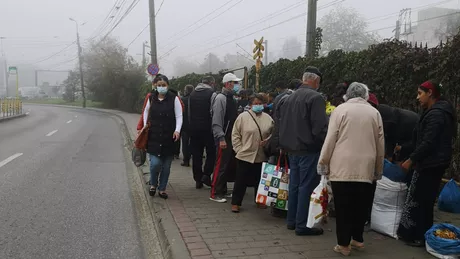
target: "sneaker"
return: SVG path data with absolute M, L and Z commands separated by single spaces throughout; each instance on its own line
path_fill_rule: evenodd
M 227 201 L 228 200 L 222 197 L 216 197 L 214 198 L 210 197 L 210 200 L 213 201 L 220 203 L 226 203 Z
M 232 198 L 232 193 L 228 193 L 226 196 L 226 198 Z
M 196 189 L 202 189 L 203 187 L 203 183 L 199 182 L 196 182 Z

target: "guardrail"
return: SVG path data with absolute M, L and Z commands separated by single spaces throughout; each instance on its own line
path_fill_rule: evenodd
M 2 118 L 13 117 L 11 116 L 21 115 L 23 112 L 22 104 L 22 100 L 20 99 L 7 99 L 3 98 L 2 100 L 0 97 L 0 119 Z

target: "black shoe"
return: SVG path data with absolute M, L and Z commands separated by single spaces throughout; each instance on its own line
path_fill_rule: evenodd
M 150 188 L 149 193 L 149 195 L 153 197 L 156 193 L 156 189 L 152 188 Z
M 163 193 L 159 192 L 159 196 L 164 199 L 168 199 L 168 194 L 167 193 Z
M 180 166 L 186 167 L 190 167 L 190 164 L 186 162 L 184 162 L 180 164 L 182 165 Z
M 322 235 L 324 233 L 323 229 L 319 228 L 309 228 L 311 229 L 306 229 L 298 231 L 297 229 L 295 232 L 295 234 L 298 236 L 315 236 Z
M 201 178 L 202 183 L 210 187 L 211 187 L 211 184 L 212 186 L 211 180 L 209 176 L 206 175 Z
M 295 230 L 295 225 L 287 225 L 287 229 L 290 230 Z
M 411 242 L 407 242 L 406 245 L 414 247 L 425 247 L 425 242 L 421 240 L 415 240 Z
M 203 183 L 199 182 L 196 182 L 196 189 L 202 189 L 203 187 Z

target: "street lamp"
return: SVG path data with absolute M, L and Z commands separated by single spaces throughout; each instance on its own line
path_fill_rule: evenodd
M 79 65 L 80 75 L 81 89 L 83 101 L 83 105 L 82 103 L 83 108 L 86 108 L 86 98 L 85 94 L 83 77 L 82 58 L 82 53 L 81 55 L 82 50 L 80 44 L 79 34 L 78 23 L 75 19 L 71 18 L 69 18 L 69 20 L 75 22 L 76 26 L 77 39 L 78 51 Z

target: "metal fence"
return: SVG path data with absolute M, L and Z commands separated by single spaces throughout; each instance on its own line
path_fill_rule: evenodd
M 18 99 L 4 99 L 0 98 L 0 119 L 3 118 L 19 115 L 23 113 L 22 102 L 22 100 Z

